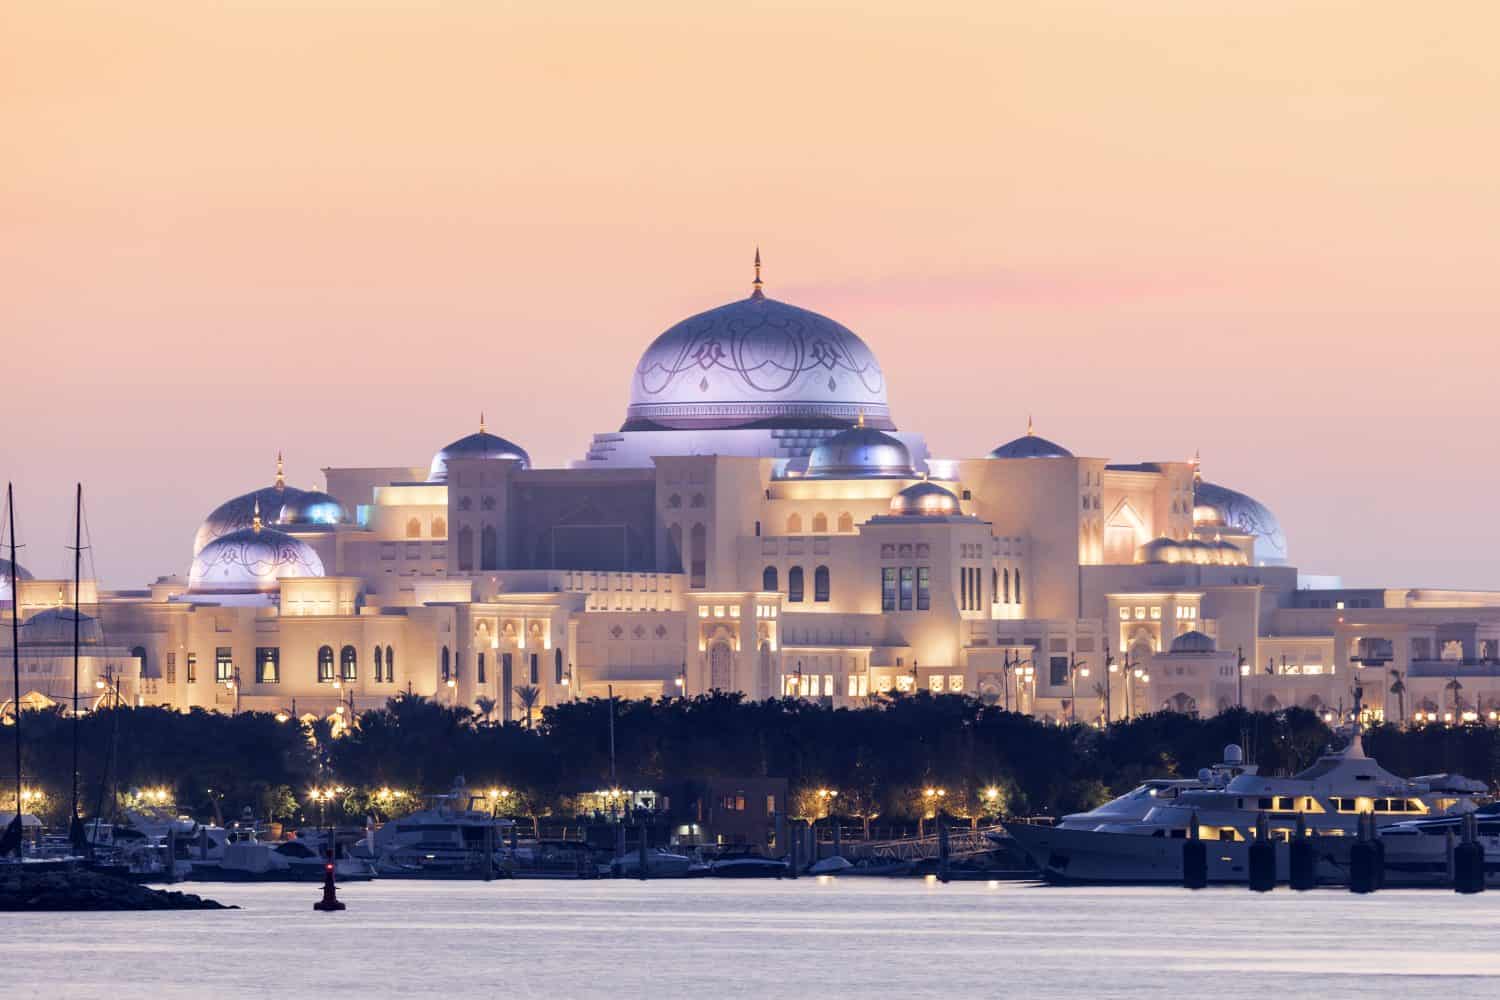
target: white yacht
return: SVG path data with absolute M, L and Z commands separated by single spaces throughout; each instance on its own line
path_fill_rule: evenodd
M 481 874 L 485 869 L 487 847 L 498 866 L 504 838 L 513 825 L 512 820 L 495 818 L 484 795 L 470 794 L 460 779 L 447 794 L 429 797 L 426 808 L 381 825 L 371 836 L 371 846 L 377 872 L 382 875 L 444 877 Z
M 1451 851 L 1463 838 L 1462 815 L 1450 814 L 1435 818 L 1403 821 L 1380 828 L 1377 835 L 1384 848 L 1384 883 L 1389 886 L 1444 886 L 1452 884 Z M 1484 850 L 1485 883 L 1492 887 L 1500 886 L 1500 803 L 1491 803 L 1474 810 L 1477 823 L 1477 841 Z M 1346 874 L 1349 862 L 1348 844 L 1335 844 L 1325 851 L 1323 862 Z
M 1384 770 L 1366 756 L 1357 730 L 1342 751 L 1326 754 L 1304 771 L 1289 777 L 1264 776 L 1243 763 L 1238 746 L 1226 747 L 1225 763 L 1199 774 L 1204 787 L 1149 790 L 1146 785 L 1112 804 L 1115 816 L 1101 820 L 1093 813 L 1067 817 L 1057 827 L 1010 823 L 1006 829 L 1050 882 L 1179 883 L 1182 878 L 1182 842 L 1195 824 L 1198 838 L 1210 842 L 1207 854 L 1209 881 L 1245 882 L 1248 870 L 1248 849 L 1258 817 L 1265 814 L 1277 844 L 1278 878 L 1287 877 L 1289 862 L 1285 844 L 1301 824 L 1316 838 L 1353 836 L 1360 813 L 1374 813 L 1378 826 L 1469 811 L 1475 808 L 1474 796 L 1485 791 L 1483 784 L 1448 774 L 1406 780 Z M 1320 858 L 1320 872 L 1331 879 L 1338 877 L 1328 858 Z M 1141 803 L 1149 806 L 1138 819 L 1130 815 Z

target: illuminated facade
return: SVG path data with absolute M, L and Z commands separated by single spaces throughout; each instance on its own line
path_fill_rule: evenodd
M 1500 712 L 1500 593 L 1313 589 L 1290 562 L 1286 537 L 1269 508 L 1201 477 L 1196 459 L 1125 463 L 1077 455 L 1031 430 L 978 458 L 936 458 L 922 435 L 898 429 L 875 352 L 839 323 L 764 296 L 758 272 L 751 296 L 682 321 L 650 344 L 633 374 L 627 417 L 619 430 L 595 435 L 583 458 L 566 468 L 535 468 L 523 447 L 481 428 L 415 463 L 376 468 L 327 468 L 321 490 L 288 487 L 279 466 L 273 483 L 222 503 L 196 528 L 188 573 L 140 590 L 81 594 L 100 637 L 84 683 L 120 681 L 122 695 L 141 702 L 342 717 L 407 690 L 507 720 L 570 697 L 693 695 L 715 688 L 761 698 L 795 695 L 848 706 L 893 689 L 972 694 L 1047 718 L 1090 720 L 1165 709 L 1211 714 L 1226 707 L 1352 709 L 1357 682 L 1368 707 L 1389 717 Z M 58 582 L 21 576 L 18 605 L 35 670 L 22 676 L 34 699 L 62 700 L 55 644 L 42 648 L 42 625 L 64 600 Z

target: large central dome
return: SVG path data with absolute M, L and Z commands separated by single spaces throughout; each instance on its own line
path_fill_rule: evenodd
M 825 316 L 763 296 L 758 280 L 753 295 L 685 319 L 659 336 L 645 351 L 634 374 L 625 431 L 754 428 L 847 428 L 862 414 L 868 427 L 892 430 L 883 374 L 873 353 L 856 334 Z

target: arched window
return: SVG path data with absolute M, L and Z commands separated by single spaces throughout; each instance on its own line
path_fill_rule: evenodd
M 136 646 L 131 649 L 131 656 L 139 661 L 140 671 L 140 676 L 144 678 L 152 676 L 149 670 L 148 656 L 147 651 L 144 646 Z
M 794 566 L 789 571 L 787 597 L 789 603 L 801 603 L 804 599 L 804 572 L 801 566 Z
M 448 646 L 443 646 L 441 650 L 440 662 L 441 674 L 441 680 L 445 683 L 451 679 L 450 652 Z
M 421 524 L 419 518 L 413 517 L 408 520 L 406 527 L 406 538 L 421 538 Z
M 346 645 L 341 648 L 340 659 L 340 665 L 341 679 L 345 681 L 354 681 L 357 677 L 357 654 L 355 648 L 351 645 Z
M 690 588 L 701 589 L 706 586 L 706 552 L 707 546 L 705 525 L 698 523 L 691 528 L 690 563 Z
M 432 522 L 432 537 L 439 539 L 446 538 L 447 534 L 447 523 L 445 518 L 441 516 L 435 516 Z
M 482 528 L 481 537 L 481 570 L 493 570 L 498 569 L 498 551 L 496 531 L 492 525 L 486 525 Z
M 392 646 L 388 645 L 385 647 L 386 671 L 386 682 L 394 682 L 394 651 Z
M 999 570 L 992 567 L 992 585 L 991 590 L 992 604 L 996 604 L 1000 603 L 1000 591 Z
M 562 647 L 557 645 L 554 649 L 555 683 L 560 684 L 564 681 L 564 663 Z
M 1008 604 L 1011 603 L 1011 590 L 1010 571 L 1007 567 L 1003 572 L 1003 593 L 1004 603 Z
M 319 683 L 332 683 L 334 679 L 334 655 L 331 646 L 324 645 L 319 648 L 317 656 L 317 677 Z
M 731 648 L 727 642 L 720 641 L 713 644 L 709 651 L 710 685 L 711 690 L 728 691 L 733 690 L 733 656 Z
M 816 567 L 814 577 L 814 602 L 827 603 L 830 599 L 830 573 L 827 565 Z
M 679 573 L 683 571 L 683 559 L 682 555 L 683 539 L 682 527 L 677 522 L 670 526 L 668 533 L 669 540 L 667 558 L 667 571 Z
M 1021 604 L 1023 600 L 1022 591 L 1022 581 L 1021 572 L 1018 567 L 1015 571 L 1015 604 Z
M 778 572 L 776 566 L 766 566 L 763 571 L 762 584 L 762 590 L 766 592 L 776 592 L 779 588 Z
M 373 658 L 374 670 L 374 680 L 378 683 L 384 680 L 384 664 L 382 647 L 377 644 L 374 648 Z
M 825 513 L 819 512 L 813 516 L 811 523 L 812 532 L 816 534 L 826 534 L 828 531 L 828 519 Z
M 471 571 L 473 567 L 473 531 L 470 526 L 464 525 L 459 529 L 458 536 L 457 563 L 459 571 Z
M 854 521 L 852 515 L 848 512 L 844 512 L 839 515 L 837 523 L 837 531 L 841 533 L 852 533 L 854 530 Z
M 786 532 L 789 534 L 800 534 L 802 531 L 802 519 L 800 514 L 794 512 L 787 517 L 786 522 Z

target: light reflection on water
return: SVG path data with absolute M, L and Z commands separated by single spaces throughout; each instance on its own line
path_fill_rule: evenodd
M 1272 994 L 1360 998 L 1397 989 L 1408 998 L 1500 995 L 1500 892 L 1461 898 L 1448 891 L 1389 891 L 1365 898 L 1334 890 L 1261 895 L 1234 889 L 1052 888 L 1016 883 L 934 883 L 909 880 L 810 878 L 792 881 L 378 882 L 340 889 L 350 909 L 340 914 L 315 914 L 316 885 L 190 885 L 186 888 L 244 908 L 233 912 L 15 915 L 0 916 L 0 975 L 6 997 L 103 997 L 133 1000 L 277 990 L 290 997 L 357 990 L 362 997 L 502 990 L 517 997 L 674 997 L 691 990 L 714 999 L 745 996 L 885 996 L 1146 997 L 1212 995 L 1216 1000 Z

